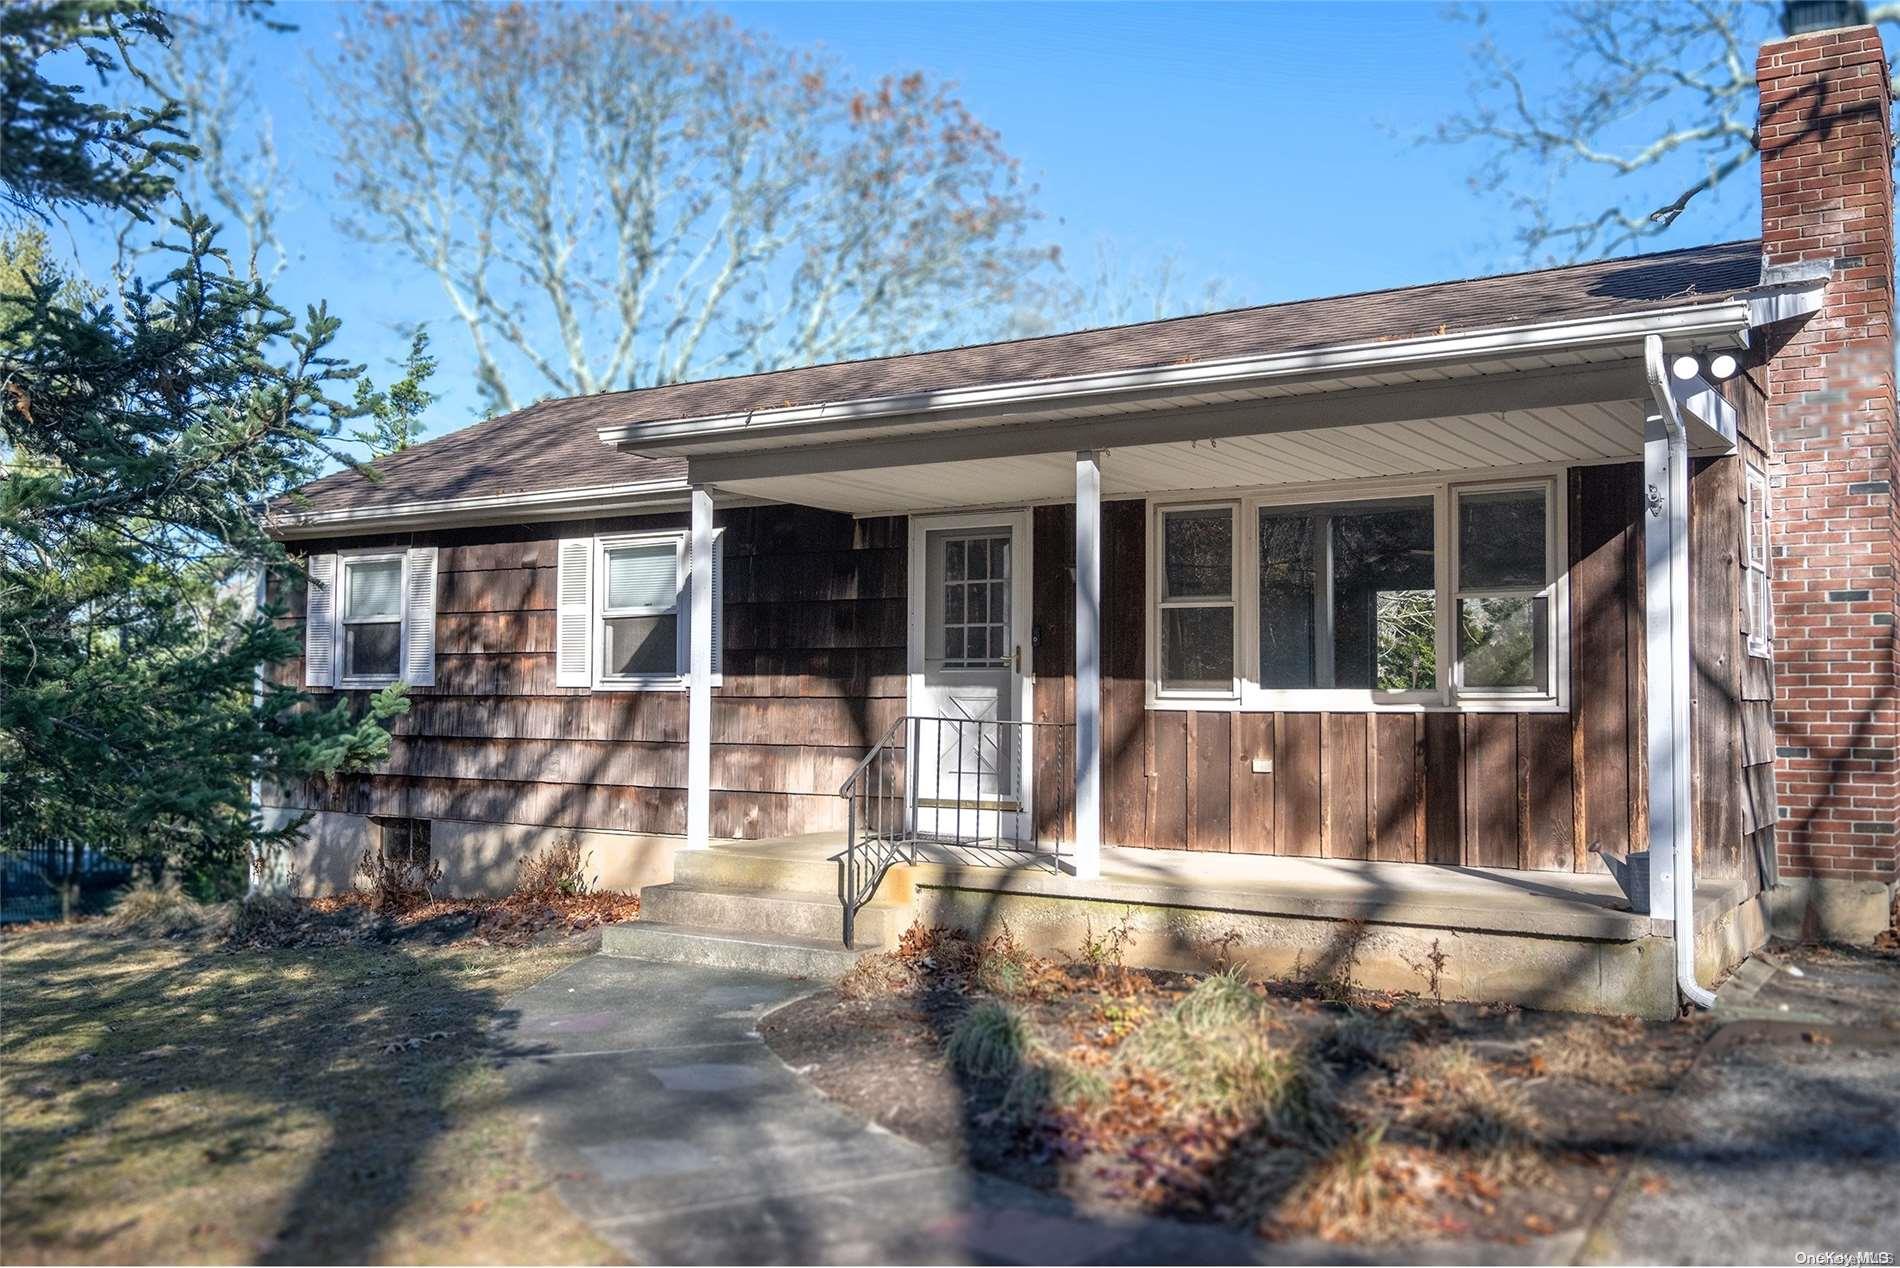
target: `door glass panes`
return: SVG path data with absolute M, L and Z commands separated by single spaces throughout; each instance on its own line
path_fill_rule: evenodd
M 939 599 L 943 665 L 947 668 L 987 668 L 1006 664 L 1010 656 L 1010 592 L 1011 542 L 1008 535 L 947 535 L 937 539 L 942 553 Z

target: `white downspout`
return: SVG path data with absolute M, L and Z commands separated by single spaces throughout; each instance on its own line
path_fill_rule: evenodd
M 1692 659 L 1689 619 L 1689 465 L 1686 431 L 1668 375 L 1661 335 L 1649 334 L 1644 341 L 1646 375 L 1656 406 L 1645 441 L 1646 523 L 1647 720 L 1650 785 L 1650 841 L 1652 917 L 1661 896 L 1656 864 L 1660 860 L 1668 870 L 1677 984 L 1682 996 L 1702 1008 L 1713 1008 L 1716 997 L 1697 982 L 1695 974 L 1695 890 L 1689 738 Z

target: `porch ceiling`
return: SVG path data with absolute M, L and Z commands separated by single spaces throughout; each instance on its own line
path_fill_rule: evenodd
M 1631 399 L 1343 426 L 1116 445 L 1102 463 L 1103 496 L 1113 497 L 1526 467 L 1542 464 L 1637 460 L 1642 456 L 1646 402 Z M 892 466 L 845 466 L 837 470 L 719 479 L 719 487 L 730 493 L 860 514 L 873 514 L 1071 500 L 1076 485 L 1072 450 L 1036 454 L 993 456 Z

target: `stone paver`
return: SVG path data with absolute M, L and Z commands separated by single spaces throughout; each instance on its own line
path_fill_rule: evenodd
M 597 956 L 570 967 L 514 998 L 512 1024 L 495 1036 L 516 1102 L 536 1120 L 536 1150 L 565 1202 L 604 1238 L 637 1263 L 809 1263 L 1365 1263 L 1379 1260 L 1316 1244 L 1267 1246 L 1223 1228 L 1090 1213 L 1058 1198 L 977 1173 L 827 1102 L 780 1062 L 756 1035 L 763 1014 L 812 990 L 812 984 L 737 971 Z M 1474 1262 L 1472 1247 L 1400 1251 L 1405 1262 Z M 1479 1257 L 1524 1262 L 1526 1247 L 1479 1248 Z

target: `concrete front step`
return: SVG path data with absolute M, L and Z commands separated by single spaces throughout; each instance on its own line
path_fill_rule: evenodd
M 860 942 L 857 950 L 846 950 L 838 942 L 790 937 L 776 937 L 678 926 L 644 919 L 603 928 L 601 954 L 671 963 L 685 963 L 828 981 L 836 980 L 851 968 L 862 955 L 884 949 Z
M 843 907 L 837 895 L 716 885 L 700 881 L 676 881 L 672 884 L 646 887 L 642 891 L 641 918 L 678 926 L 772 937 L 784 936 L 842 945 L 844 933 Z M 868 905 L 857 912 L 855 930 L 857 942 L 894 945 L 911 919 L 908 906 L 885 903 Z
M 677 851 L 673 860 L 673 881 L 684 884 L 828 896 L 837 903 L 841 883 L 839 863 L 822 856 L 785 856 L 755 849 L 715 847 L 709 849 Z

